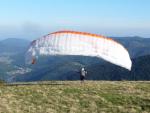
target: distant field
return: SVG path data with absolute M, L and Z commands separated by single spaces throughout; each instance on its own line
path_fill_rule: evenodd
M 112 81 L 114 82 L 108 81 L 86 81 L 82 84 L 78 81 L 49 81 L 47 82 L 38 82 L 24 83 L 10 84 L 0 85 L 0 113 L 150 113 L 150 81 L 141 81 L 137 82 L 127 81 Z

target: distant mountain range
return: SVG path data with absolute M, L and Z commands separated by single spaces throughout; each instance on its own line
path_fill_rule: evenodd
M 143 56 L 136 58 L 132 59 L 133 64 L 131 72 L 125 69 L 107 62 L 100 63 L 102 62 L 100 61 L 99 63 L 99 59 L 93 58 L 86 58 L 90 60 L 90 61 L 94 60 L 95 63 L 89 63 L 89 61 L 86 65 L 85 62 L 81 62 L 83 59 L 79 57 L 73 60 L 70 60 L 72 59 L 68 57 L 68 61 L 63 59 L 62 61 L 60 60 L 56 63 L 49 61 L 50 66 L 49 64 L 40 67 L 36 67 L 36 69 L 30 73 L 23 75 L 18 76 L 14 79 L 17 81 L 31 81 L 50 80 L 79 80 L 79 71 L 83 65 L 84 66 L 85 66 L 88 72 L 86 79 L 91 80 L 150 80 L 150 55 L 146 55 L 148 56 Z
M 132 58 L 133 63 L 133 67 L 131 72 L 128 71 L 120 67 L 116 66 L 112 64 L 96 58 L 77 56 L 63 56 L 47 57 L 43 57 L 39 59 L 37 64 L 35 65 L 25 65 L 24 58 L 25 60 L 25 53 L 30 43 L 30 41 L 21 39 L 18 39 L 12 38 L 0 41 L 0 78 L 9 82 L 16 81 L 25 81 L 46 80 L 75 80 L 79 79 L 79 75 L 78 71 L 82 66 L 86 66 L 88 70 L 88 74 L 87 79 L 98 80 L 150 80 L 150 76 L 149 78 L 150 73 L 149 68 L 150 70 L 150 38 L 130 37 L 113 37 L 115 40 L 123 44 L 128 50 Z
M 19 70 L 21 68 L 19 67 L 23 67 L 25 66 L 24 59 L 25 57 L 24 56 L 28 46 L 30 42 L 31 41 L 26 40 L 13 38 L 8 38 L 10 39 L 7 39 L 0 41 L 0 79 L 6 80 L 6 81 L 14 75 L 9 72 L 15 73 L 14 72 Z

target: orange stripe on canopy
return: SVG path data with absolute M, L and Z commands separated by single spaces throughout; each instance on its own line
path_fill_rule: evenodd
M 86 35 L 100 38 L 105 38 L 109 39 L 107 37 L 100 35 L 89 33 L 85 32 L 71 31 L 58 31 L 56 32 L 51 33 L 49 34 L 54 34 L 67 33 L 73 34 Z
M 120 45 L 119 43 L 110 38 L 106 37 L 102 35 L 94 34 L 85 32 L 71 31 L 65 30 L 67 31 L 63 30 L 65 31 L 59 31 L 51 33 L 48 35 L 52 34 L 56 34 L 67 33 L 74 34 L 83 35 L 90 36 L 98 38 L 103 38 L 107 40 L 110 40 Z

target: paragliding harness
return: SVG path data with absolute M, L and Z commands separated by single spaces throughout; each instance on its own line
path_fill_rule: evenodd
M 83 81 L 84 81 L 86 74 L 87 76 L 87 72 L 83 67 L 80 72 L 80 80 Z

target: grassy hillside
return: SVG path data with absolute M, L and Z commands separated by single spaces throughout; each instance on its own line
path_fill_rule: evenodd
M 31 83 L 21 83 L 18 85 L 14 84 L 8 85 L 1 85 L 0 88 L 0 112 L 3 113 L 68 113 L 105 113 L 109 112 L 116 113 L 149 113 L 150 111 L 150 82 L 143 82 L 141 81 L 137 82 L 121 81 L 123 82 L 115 81 L 112 82 L 108 81 L 86 81 L 82 84 L 78 81 L 73 81 L 75 82 L 69 81 L 57 81 L 51 82 L 53 81 L 47 81 L 49 82 Z

